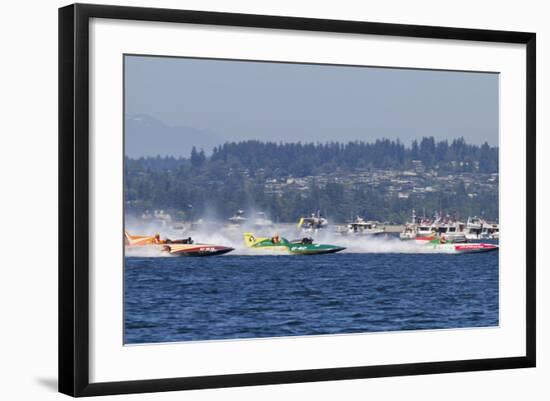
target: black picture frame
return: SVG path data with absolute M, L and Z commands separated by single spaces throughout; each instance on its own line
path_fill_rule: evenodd
M 536 34 L 532 33 L 364 22 L 211 12 L 80 4 L 74 4 L 59 9 L 59 391 L 72 396 L 87 396 L 227 387 L 395 376 L 534 367 L 536 363 L 536 270 L 535 250 L 536 230 L 535 128 L 536 112 Z M 89 198 L 89 118 L 88 114 L 89 106 L 89 20 L 94 17 L 99 18 L 280 29 L 476 41 L 526 44 L 526 134 L 527 165 L 526 290 L 526 352 L 524 356 L 516 357 L 386 365 L 222 375 L 95 383 L 89 381 Z

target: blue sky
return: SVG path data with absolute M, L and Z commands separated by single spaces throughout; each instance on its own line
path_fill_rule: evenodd
M 424 136 L 433 136 L 437 139 L 452 139 L 462 136 L 470 143 L 498 145 L 498 74 L 461 72 L 258 62 L 158 57 L 125 56 L 125 113 L 128 118 L 139 118 L 126 131 L 127 152 L 131 148 L 131 157 L 156 153 L 188 156 L 188 142 L 196 140 L 198 146 L 208 151 L 217 143 L 250 139 L 278 141 L 322 142 L 336 140 L 345 142 L 355 140 L 373 141 L 378 138 L 399 139 L 406 144 Z M 157 136 L 139 134 L 139 120 L 144 116 L 171 130 L 170 142 L 180 134 L 185 138 L 176 148 L 153 143 L 158 140 L 165 141 L 160 128 Z

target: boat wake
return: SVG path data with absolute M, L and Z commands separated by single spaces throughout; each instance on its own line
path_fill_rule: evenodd
M 141 257 L 145 258 L 154 257 L 174 257 L 167 252 L 162 252 L 161 248 L 157 247 L 149 246 L 144 246 L 140 247 L 132 247 L 134 248 L 126 247 L 125 250 L 125 257 Z

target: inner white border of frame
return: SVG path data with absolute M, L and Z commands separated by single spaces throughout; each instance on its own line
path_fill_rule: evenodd
M 520 45 L 309 32 L 97 19 L 90 23 L 90 366 L 90 381 L 95 382 L 342 367 L 518 356 L 525 355 L 525 248 L 524 237 L 526 201 L 525 108 L 525 45 Z M 122 64 L 124 53 L 261 60 L 346 64 L 500 72 L 500 220 L 501 226 L 500 251 L 500 327 L 490 328 L 271 338 L 263 339 L 189 342 L 134 346 L 123 346 L 123 249 L 121 245 L 123 214 L 122 190 L 123 122 Z

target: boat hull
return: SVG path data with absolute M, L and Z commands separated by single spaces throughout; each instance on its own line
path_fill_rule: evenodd
M 387 232 L 382 230 L 381 231 L 363 232 L 344 231 L 340 231 L 336 233 L 339 234 L 343 236 L 347 236 L 354 237 L 354 236 L 361 237 L 379 237 L 387 234 Z
M 456 243 L 438 244 L 434 244 L 430 243 L 429 246 L 431 246 L 436 250 L 447 253 L 460 254 L 479 253 L 497 251 L 499 250 L 499 246 L 497 245 L 485 243 Z
M 476 253 L 485 252 L 498 251 L 499 247 L 498 245 L 483 243 L 467 243 L 463 244 L 452 244 L 454 247 L 456 252 L 461 254 L 466 253 Z
M 298 245 L 296 246 L 291 246 L 287 249 L 289 249 L 289 253 L 299 255 L 314 255 L 334 253 L 339 252 L 346 249 L 343 247 L 327 245 Z
M 174 256 L 191 257 L 198 257 L 213 256 L 225 254 L 230 252 L 234 250 L 234 248 L 216 245 L 202 244 L 173 244 L 171 245 L 165 245 L 162 250 Z
M 252 250 L 263 252 L 267 254 L 279 254 L 302 255 L 314 255 L 334 253 L 342 251 L 346 248 L 328 244 L 315 244 L 311 238 L 305 238 L 301 240 L 290 241 L 277 235 L 270 238 L 266 237 L 256 238 L 253 233 L 244 233 L 245 245 Z
M 273 255 L 273 254 L 296 255 L 314 255 L 327 254 L 334 253 L 342 251 L 346 249 L 345 247 L 334 246 L 328 245 L 321 245 L 317 246 L 315 245 L 310 245 L 302 246 L 304 245 L 288 246 L 284 245 L 276 246 L 254 246 L 250 248 L 255 252 L 268 254 Z

